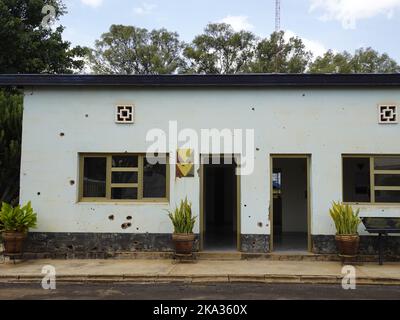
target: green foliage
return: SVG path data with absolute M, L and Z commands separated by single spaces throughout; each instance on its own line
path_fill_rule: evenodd
M 4 201 L 14 203 L 18 202 L 19 179 L 20 163 L 22 122 L 23 98 L 20 94 L 3 90 L 0 90 L 0 202 Z
M 393 73 L 400 72 L 400 66 L 391 58 L 386 53 L 380 54 L 371 48 L 359 48 L 353 55 L 345 51 L 341 53 L 334 53 L 330 50 L 321 57 L 319 57 L 310 65 L 309 72 L 312 73 Z
M 193 233 L 193 229 L 196 217 L 192 217 L 192 211 L 191 207 L 192 205 L 185 197 L 185 200 L 181 200 L 180 206 L 175 208 L 175 209 L 172 213 L 170 210 L 168 215 L 171 220 L 173 224 L 175 233 Z
M 47 30 L 41 26 L 41 22 L 44 16 L 41 11 L 44 5 L 49 4 L 56 8 L 57 19 L 66 12 L 65 7 L 61 0 L 0 0 L 0 41 L 1 45 L 0 56 L 0 73 L 72 73 L 73 71 L 82 69 L 84 62 L 81 58 L 85 55 L 86 49 L 80 47 L 70 48 L 70 43 L 62 40 L 62 34 L 64 27 L 60 26 L 54 30 Z
M 338 235 L 350 235 L 357 234 L 358 227 L 361 222 L 361 220 L 358 215 L 360 210 L 358 208 L 355 212 L 350 205 L 337 202 L 333 202 L 332 207 L 329 211 L 332 218 L 335 224 L 336 229 Z
M 164 29 L 148 31 L 147 29 L 139 28 L 132 26 L 116 25 L 112 25 L 107 33 L 102 34 L 101 39 L 96 41 L 95 45 L 95 49 L 90 52 L 89 59 L 93 72 L 99 74 L 171 74 L 176 72 L 183 65 L 183 61 L 181 57 L 181 52 L 184 44 L 180 42 L 178 34 Z
M 257 46 L 255 52 L 255 59 L 250 63 L 249 72 L 258 73 L 302 73 L 306 71 L 307 67 L 310 62 L 312 57 L 312 53 L 306 50 L 305 46 L 301 39 L 297 37 L 292 37 L 288 39 L 285 39 L 285 35 L 283 31 L 271 33 L 271 36 L 260 41 Z
M 35 228 L 37 223 L 37 214 L 33 211 L 30 200 L 27 204 L 22 207 L 18 205 L 14 207 L 11 205 L 3 202 L 0 212 L 0 225 L 1 231 L 8 231 L 27 232 L 31 228 Z
M 186 46 L 184 51 L 184 55 L 188 62 L 186 68 L 185 73 L 214 74 L 226 74 L 243 72 L 248 69 L 248 65 L 252 59 L 256 43 L 256 36 L 250 32 L 244 31 L 235 32 L 229 24 L 223 23 L 213 23 L 207 25 L 203 34 L 196 36 L 192 43 Z

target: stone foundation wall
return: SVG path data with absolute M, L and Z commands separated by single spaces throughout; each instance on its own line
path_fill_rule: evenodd
M 52 258 L 73 259 L 96 258 L 110 258 L 115 256 L 121 252 L 173 252 L 173 246 L 171 234 L 153 234 L 147 233 L 143 234 L 115 233 L 53 233 L 31 232 L 26 240 L 24 250 L 26 258 Z M 265 253 L 269 252 L 269 235 L 249 235 L 241 234 L 241 251 L 248 253 Z M 199 236 L 197 233 L 194 248 L 195 251 L 199 251 Z
M 36 233 L 29 233 L 25 245 L 24 252 L 27 257 L 37 257 L 66 258 L 70 259 L 79 258 L 105 258 L 115 256 L 117 252 L 173 252 L 173 247 L 171 234 L 153 234 L 147 233 L 143 234 L 115 233 Z M 198 234 L 195 241 L 195 251 L 198 251 L 199 245 Z
M 171 234 L 151 234 L 107 233 L 49 233 L 33 232 L 28 234 L 24 250 L 26 258 L 62 258 L 67 259 L 100 258 L 108 258 L 113 257 L 122 252 L 160 252 L 171 253 L 173 249 Z M 269 253 L 270 239 L 270 235 L 241 234 L 241 251 L 245 253 Z M 312 239 L 313 253 L 320 254 L 336 254 L 337 250 L 334 235 L 312 235 Z M 374 255 L 378 254 L 378 236 L 360 236 L 360 255 Z M 386 257 L 400 258 L 400 237 L 390 236 L 384 240 L 384 253 Z M 195 251 L 199 251 L 199 236 L 197 233 L 194 248 Z
M 241 251 L 247 253 L 268 253 L 270 250 L 270 236 L 268 235 L 252 234 L 241 234 Z
M 313 251 L 314 253 L 323 254 L 328 254 L 337 253 L 336 243 L 334 235 L 312 235 Z M 359 254 L 364 255 L 374 255 L 378 254 L 378 247 L 379 249 L 378 240 L 378 236 L 374 236 L 360 236 L 360 243 Z M 383 247 L 385 256 L 400 257 L 400 237 L 394 236 L 390 236 L 388 237 L 384 237 Z

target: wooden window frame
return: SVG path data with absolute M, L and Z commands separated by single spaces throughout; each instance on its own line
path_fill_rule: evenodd
M 399 154 L 382 155 L 374 154 L 376 155 L 366 154 L 348 154 L 350 155 L 344 154 L 346 155 L 342 155 L 342 164 L 341 162 L 342 170 L 342 199 L 344 199 L 344 184 L 343 186 L 344 177 L 343 160 L 346 158 L 365 158 L 369 159 L 370 167 L 370 202 L 345 202 L 343 203 L 354 205 L 366 205 L 383 206 L 381 205 L 390 206 L 400 206 L 400 202 L 376 202 L 375 195 L 375 191 L 385 190 L 396 191 L 400 191 L 400 186 L 375 186 L 375 175 L 383 174 L 387 174 L 400 175 L 400 170 L 383 170 L 375 169 L 375 158 L 389 158 L 396 157 L 400 158 Z
M 143 198 L 143 181 L 144 159 L 147 155 L 143 153 L 79 153 L 79 183 L 78 202 L 98 202 L 125 203 L 152 202 L 168 203 L 169 201 L 170 168 L 169 163 L 169 158 L 168 154 L 163 154 L 166 158 L 166 196 L 162 198 Z M 84 158 L 97 158 L 102 157 L 106 158 L 106 197 L 84 197 L 83 194 L 84 166 Z M 128 188 L 137 188 L 137 199 L 111 199 L 111 190 L 113 187 Z M 112 167 L 112 156 L 138 156 L 138 167 Z M 137 183 L 112 183 L 112 172 L 138 172 L 138 176 Z

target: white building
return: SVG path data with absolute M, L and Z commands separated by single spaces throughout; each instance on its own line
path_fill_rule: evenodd
M 21 175 L 21 203 L 31 200 L 38 215 L 38 228 L 31 232 L 28 251 L 67 254 L 107 253 L 111 255 L 118 251 L 170 251 L 172 227 L 166 212 L 186 197 L 191 201 L 197 220 L 194 232 L 199 235 L 198 250 L 265 252 L 285 250 L 311 251 L 317 253 L 333 252 L 335 228 L 328 212 L 333 200 L 343 200 L 361 209 L 360 216 L 400 217 L 400 127 L 398 123 L 400 96 L 400 74 L 384 75 L 273 75 L 122 76 L 42 75 L 0 76 L 0 85 L 24 86 L 24 106 Z M 243 130 L 243 141 L 248 128 L 254 131 L 254 145 L 248 143 L 242 151 L 225 154 L 227 159 L 233 157 L 238 164 L 245 158 L 248 165 L 255 164 L 251 174 L 235 175 L 235 163 L 221 165 L 204 163 L 208 155 L 224 153 L 203 146 L 195 152 L 193 176 L 177 177 L 176 165 L 170 161 L 182 147 L 179 141 L 174 147 L 173 123 L 177 123 L 177 135 L 187 128 L 194 130 L 200 138 L 202 129 L 216 129 Z M 145 139 L 149 133 L 164 132 L 167 144 L 159 153 L 168 159 L 168 164 L 149 164 L 145 155 L 152 142 Z M 373 237 L 367 236 L 361 224 L 361 249 L 365 254 L 374 251 Z M 390 248 L 398 254 L 400 241 L 393 237 Z

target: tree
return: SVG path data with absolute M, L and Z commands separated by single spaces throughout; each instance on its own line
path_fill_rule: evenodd
M 54 30 L 43 28 L 41 24 L 43 18 L 42 9 L 44 5 L 49 4 L 55 7 L 57 15 L 56 20 L 66 12 L 63 3 L 59 0 L 0 0 L 0 41 L 2 49 L 0 51 L 0 73 L 72 73 L 74 70 L 81 70 L 85 62 L 81 59 L 85 54 L 85 49 L 80 47 L 70 48 L 70 43 L 62 40 L 62 33 L 65 27 L 59 26 Z
M 125 74 L 169 74 L 177 72 L 178 69 L 182 67 L 183 62 L 181 55 L 183 44 L 180 40 L 177 33 L 167 31 L 166 29 L 154 30 L 150 32 L 146 29 L 133 27 L 135 26 L 112 25 L 107 33 L 102 34 L 101 39 L 96 41 L 94 50 L 90 53 L 89 60 L 94 73 Z
M 396 61 L 391 58 L 385 53 L 381 54 L 369 47 L 365 49 L 363 48 L 358 49 L 355 53 L 351 62 L 352 68 L 354 73 L 393 73 L 400 72 L 400 68 Z
M 17 92 L 8 91 L 4 90 L 0 90 L 0 183 L 0 201 L 17 202 L 18 198 L 19 184 L 20 156 L 20 148 L 22 125 L 22 96 Z
M 1 46 L 0 55 L 0 73 L 71 73 L 75 70 L 80 70 L 84 64 L 85 48 L 77 47 L 71 48 L 70 43 L 61 39 L 64 28 L 60 26 L 54 30 L 43 28 L 41 24 L 43 18 L 42 9 L 46 4 L 50 4 L 56 9 L 57 19 L 66 12 L 62 0 L 0 0 L 0 42 Z M 21 92 L 15 89 L 4 89 L 0 90 L 0 201 L 13 202 L 18 202 L 22 116 L 22 105 L 23 101 Z
M 256 40 L 256 37 L 251 32 L 243 31 L 235 32 L 230 25 L 223 23 L 217 23 L 213 24 L 208 24 L 205 29 L 203 34 L 196 36 L 192 43 L 186 46 L 184 51 L 184 55 L 187 60 L 187 68 L 183 71 L 186 73 L 197 73 L 202 74 L 206 73 L 215 74 L 223 74 L 238 73 L 246 71 L 253 57 Z
M 255 59 L 251 64 L 249 70 L 250 72 L 259 73 L 270 73 L 274 72 L 279 73 L 304 73 L 312 57 L 311 52 L 306 50 L 305 46 L 300 38 L 296 37 L 292 37 L 288 40 L 285 40 L 285 35 L 283 31 L 272 33 L 270 37 L 266 38 L 259 42 L 256 48 Z
M 322 57 L 318 57 L 310 66 L 309 72 L 314 73 L 391 73 L 400 72 L 400 68 L 396 62 L 385 53 L 381 54 L 371 48 L 359 48 L 353 55 L 345 51 L 341 53 L 333 53 L 331 50 L 325 53 Z

